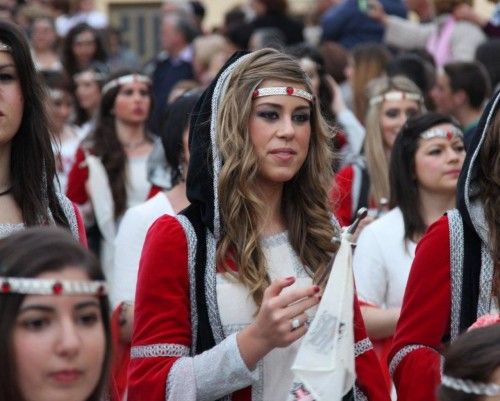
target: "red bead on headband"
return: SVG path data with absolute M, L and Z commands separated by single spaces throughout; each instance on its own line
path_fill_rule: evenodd
M 291 87 L 263 87 L 265 88 L 260 88 L 253 91 L 252 96 L 252 100 L 259 97 L 270 96 L 294 96 L 302 98 L 310 102 L 314 102 L 314 96 L 310 93 L 305 90 Z

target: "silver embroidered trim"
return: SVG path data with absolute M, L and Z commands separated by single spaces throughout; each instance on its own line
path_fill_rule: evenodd
M 22 222 L 18 224 L 0 224 L 0 238 L 3 238 L 8 236 L 18 231 L 24 230 L 25 226 Z
M 216 240 L 208 228 L 206 230 L 206 261 L 205 282 L 205 286 L 208 314 L 209 320 L 216 344 L 220 343 L 225 338 L 221 321 L 217 299 L 216 276 Z
M 450 242 L 450 275 L 451 295 L 450 338 L 453 342 L 459 334 L 460 328 L 460 317 L 463 276 L 464 249 L 463 245 L 464 238 L 463 223 L 458 209 L 454 209 L 448 212 L 448 215 Z
M 70 200 L 64 195 L 59 192 L 56 193 L 60 205 L 68 221 L 70 229 L 75 239 L 79 240 L 78 224 L 74 207 Z
M 264 369 L 263 364 L 264 366 L 263 360 L 260 360 L 257 364 L 256 368 L 258 372 L 259 377 L 258 382 L 253 385 L 252 388 L 251 393 L 252 401 L 264 401 Z
M 405 346 L 398 351 L 393 357 L 390 362 L 389 366 L 389 370 L 391 377 L 393 376 L 395 371 L 401 362 L 407 355 L 416 350 L 424 348 L 431 349 L 429 350 L 436 351 L 432 348 L 427 346 L 421 345 L 407 345 L 409 346 Z
M 158 344 L 134 346 L 131 348 L 130 355 L 131 359 L 147 358 L 158 357 L 182 357 L 189 356 L 190 351 L 189 347 L 183 345 L 170 343 L 161 343 Z
M 218 199 L 218 178 L 221 168 L 222 163 L 221 158 L 217 144 L 217 124 L 220 102 L 226 89 L 229 79 L 235 68 L 252 55 L 248 54 L 239 58 L 225 70 L 221 74 L 215 86 L 212 98 L 211 110 L 210 129 L 211 146 L 212 150 L 213 170 L 214 209 L 214 237 L 219 240 L 220 232 L 219 204 Z
M 196 284 L 195 269 L 196 261 L 197 239 L 195 231 L 192 225 L 187 217 L 182 215 L 177 215 L 177 218 L 184 231 L 188 247 L 188 270 L 189 282 L 190 300 L 191 320 L 192 342 L 191 348 L 192 350 L 192 356 L 196 355 L 197 334 L 198 328 L 198 315 L 196 295 Z
M 354 344 L 354 353 L 355 357 L 357 357 L 374 348 L 369 338 L 365 338 L 365 339 L 359 341 Z
M 489 250 L 487 245 L 483 242 L 481 244 L 481 262 L 480 281 L 479 296 L 477 310 L 477 318 L 490 313 L 491 304 L 492 298 L 492 290 L 493 276 L 494 266 L 492 258 Z
M 285 231 L 280 233 L 266 237 L 261 239 L 261 243 L 264 248 L 270 248 L 289 243 L 288 237 L 288 233 L 289 232 Z
M 355 384 L 353 389 L 354 399 L 356 401 L 368 401 L 368 399 L 364 392 L 359 388 L 357 384 Z
M 471 157 L 467 172 L 466 177 L 464 188 L 464 194 L 466 207 L 469 212 L 470 210 L 470 195 L 469 193 L 472 175 L 472 170 L 474 166 L 474 162 L 477 158 L 481 149 L 483 143 L 487 132 L 489 128 L 494 114 L 497 108 L 497 106 L 500 100 L 500 91 L 496 96 L 496 97 L 489 111 L 483 131 L 481 135 L 480 141 L 475 149 L 472 157 Z

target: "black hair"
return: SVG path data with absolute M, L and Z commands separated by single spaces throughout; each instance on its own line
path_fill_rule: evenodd
M 13 277 L 34 278 L 45 272 L 58 272 L 69 266 L 80 268 L 88 274 L 90 280 L 105 280 L 97 258 L 87 250 L 77 243 L 69 233 L 57 227 L 32 227 L 14 234 L 0 241 L 0 276 L 7 277 Z M 23 400 L 18 384 L 17 375 L 23 373 L 17 371 L 14 360 L 13 349 L 13 331 L 19 310 L 26 295 L 16 293 L 0 295 L 0 357 L 2 361 L 2 373 L 0 377 L 0 401 Z M 110 310 L 108 298 L 102 295 L 99 299 L 100 308 L 106 339 L 106 347 L 102 370 L 98 384 L 87 401 L 100 401 L 107 381 L 111 351 L 110 322 Z
M 478 62 L 453 62 L 445 65 L 444 68 L 445 73 L 449 80 L 449 84 L 452 91 L 455 92 L 462 90 L 466 93 L 470 106 L 476 109 L 480 109 L 483 105 L 484 101 L 488 98 L 491 92 L 491 83 L 487 72 L 484 66 Z
M 500 80 L 500 38 L 496 38 L 494 39 L 490 39 L 480 44 L 476 50 L 475 59 L 483 64 L 487 71 L 491 81 L 492 88 L 496 88 Z
M 494 324 L 490 326 L 473 329 L 458 337 L 447 349 L 444 354 L 443 374 L 457 379 L 468 380 L 481 383 L 488 383 L 495 370 L 500 367 L 500 324 Z M 468 394 L 462 391 L 456 390 L 441 384 L 438 390 L 438 397 L 440 401 L 478 401 L 484 399 L 485 395 Z
M 44 106 L 45 94 L 40 77 L 36 73 L 27 39 L 23 32 L 16 26 L 6 21 L 0 21 L 0 41 L 12 48 L 9 52 L 15 65 L 24 103 L 21 125 L 12 140 L 11 150 L 10 171 L 12 182 L 12 194 L 15 201 L 21 211 L 24 223 L 28 226 L 47 224 L 53 220 L 56 224 L 69 227 L 68 221 L 60 204 L 54 182 L 56 170 L 47 114 Z
M 390 200 L 389 205 L 391 209 L 397 206 L 400 208 L 403 216 L 405 231 L 405 240 L 414 241 L 416 236 L 423 234 L 427 228 L 420 210 L 419 203 L 418 183 L 415 178 L 415 155 L 419 146 L 420 136 L 421 133 L 434 126 L 442 124 L 451 124 L 460 129 L 459 124 L 452 117 L 442 114 L 433 112 L 429 112 L 420 116 L 409 118 L 401 130 L 394 143 L 391 155 L 389 170 L 390 192 Z
M 174 187 L 182 178 L 182 174 L 180 167 L 183 157 L 183 136 L 184 132 L 188 126 L 191 112 L 201 95 L 200 91 L 195 89 L 187 92 L 168 105 L 162 119 L 160 126 L 160 136 L 163 146 L 167 162 L 172 167 L 172 183 Z

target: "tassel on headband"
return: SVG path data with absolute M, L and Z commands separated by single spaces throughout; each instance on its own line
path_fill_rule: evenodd
M 500 395 L 500 385 L 493 383 L 484 383 L 461 379 L 445 375 L 442 375 L 441 384 L 446 387 L 468 394 L 482 395 L 487 396 L 495 396 Z
M 107 294 L 107 285 L 105 281 L 76 281 L 52 279 L 22 278 L 14 277 L 0 277 L 0 294 L 14 294 L 37 295 L 84 295 L 103 296 Z
M 391 91 L 381 95 L 372 97 L 369 101 L 369 105 L 371 106 L 375 105 L 384 101 L 392 101 L 411 100 L 419 102 L 424 101 L 421 95 L 417 93 L 408 92 L 400 91 Z
M 254 90 L 252 94 L 252 100 L 259 97 L 270 96 L 274 96 L 278 95 L 283 96 L 294 96 L 302 98 L 312 103 L 315 97 L 310 93 L 303 89 L 299 89 L 291 87 L 265 87 Z
M 130 75 L 125 75 L 112 80 L 105 84 L 102 90 L 102 95 L 103 95 L 110 90 L 115 87 L 134 82 L 138 82 L 145 83 L 149 85 L 151 84 L 150 78 L 144 75 L 138 74 L 128 74 Z

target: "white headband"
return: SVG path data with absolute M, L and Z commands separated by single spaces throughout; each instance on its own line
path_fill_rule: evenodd
M 439 138 L 445 138 L 451 140 L 454 136 L 463 137 L 463 132 L 457 127 L 453 126 L 453 127 L 449 129 L 445 129 L 437 127 L 431 128 L 421 133 L 420 136 L 423 139 L 430 139 L 438 137 Z
M 12 50 L 11 46 L 6 44 L 0 40 L 0 51 L 11 52 Z
M 493 396 L 500 395 L 500 385 L 493 383 L 485 383 L 477 382 L 470 380 L 465 380 L 448 376 L 443 374 L 441 380 L 441 384 L 446 387 L 468 394 L 482 395 L 489 396 Z
M 51 279 L 23 278 L 12 277 L 0 277 L 0 294 L 11 294 L 42 295 L 88 295 L 103 296 L 107 294 L 107 286 L 105 281 L 74 281 Z
M 144 75 L 136 74 L 128 74 L 130 75 L 125 75 L 112 80 L 105 84 L 101 91 L 103 95 L 108 91 L 115 87 L 134 82 L 139 82 L 148 84 L 152 84 L 150 78 Z
M 291 87 L 263 87 L 265 88 L 260 88 L 253 91 L 252 96 L 252 100 L 259 97 L 270 96 L 274 96 L 278 95 L 283 96 L 294 96 L 302 98 L 312 103 L 315 97 L 310 93 L 303 89 L 299 89 Z
M 384 94 L 373 97 L 369 100 L 369 105 L 371 106 L 375 105 L 384 101 L 392 101 L 411 100 L 419 102 L 424 101 L 421 95 L 417 93 L 398 91 L 391 91 Z

